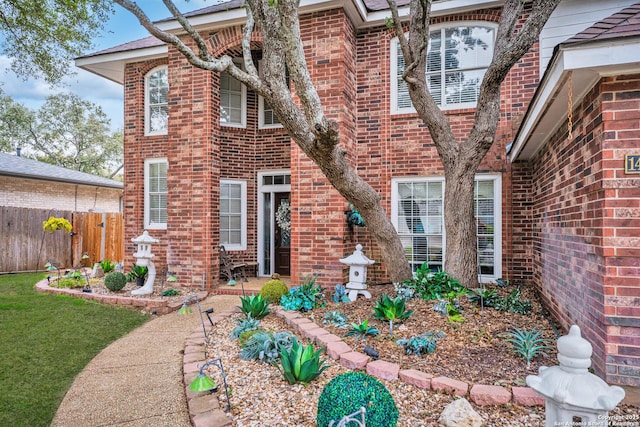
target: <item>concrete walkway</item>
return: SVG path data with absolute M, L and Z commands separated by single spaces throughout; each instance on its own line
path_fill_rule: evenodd
M 186 401 L 183 380 L 183 353 L 186 340 L 201 322 L 196 308 L 192 314 L 182 316 L 172 313 L 152 320 L 111 344 L 95 357 L 76 378 L 64 398 L 52 423 L 53 427 L 143 426 L 192 427 Z M 235 295 L 213 295 L 201 302 L 202 310 L 213 308 L 218 313 L 232 309 L 240 304 L 239 297 Z

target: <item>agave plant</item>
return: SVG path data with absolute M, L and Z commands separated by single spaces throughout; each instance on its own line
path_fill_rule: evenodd
M 355 336 L 365 341 L 367 336 L 370 335 L 374 336 L 379 334 L 381 332 L 376 328 L 368 325 L 368 318 L 359 324 L 351 323 L 351 330 L 346 333 L 345 336 Z
M 289 331 L 277 332 L 263 331 L 259 330 L 246 341 L 244 346 L 240 349 L 240 358 L 244 360 L 259 360 L 266 363 L 273 363 L 279 356 L 279 348 L 291 348 L 294 337 Z
M 320 354 L 324 351 L 324 347 L 315 351 L 312 344 L 305 346 L 298 343 L 295 336 L 290 350 L 283 346 L 280 346 L 280 360 L 277 366 L 285 379 L 291 384 L 295 384 L 299 382 L 308 383 L 318 377 L 328 366 L 325 360 L 320 360 Z
M 270 313 L 269 304 L 266 299 L 264 299 L 260 293 L 255 295 L 249 295 L 245 297 L 240 297 L 241 303 L 242 304 L 240 308 L 243 313 L 247 315 L 251 315 L 253 319 L 259 320 L 263 318 Z
M 238 324 L 233 330 L 229 336 L 233 339 L 238 339 L 241 333 L 245 331 L 257 330 L 259 326 L 260 321 L 258 319 L 254 319 L 250 313 L 243 318 L 237 320 Z
M 383 294 L 374 308 L 374 317 L 379 320 L 388 321 L 390 326 L 390 334 L 393 334 L 393 325 L 394 321 L 399 322 L 403 322 L 409 318 L 413 314 L 413 310 L 406 311 L 405 306 L 405 300 L 399 297 L 392 299 L 386 294 Z
M 513 345 L 513 351 L 527 360 L 527 369 L 530 369 L 531 360 L 541 351 L 549 348 L 546 344 L 546 340 L 541 337 L 541 331 L 535 329 L 527 330 L 514 327 L 512 331 L 507 333 L 509 337 L 506 341 Z

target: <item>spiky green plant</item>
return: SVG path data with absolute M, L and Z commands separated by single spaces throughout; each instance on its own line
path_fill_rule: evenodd
M 444 337 L 444 333 L 441 331 L 438 332 L 430 331 L 421 335 L 407 339 L 400 339 L 395 342 L 404 348 L 406 354 L 409 355 L 413 354 L 417 356 L 434 353 L 436 349 L 438 340 Z
M 534 328 L 530 330 L 522 329 L 514 327 L 511 331 L 506 334 L 510 337 L 506 341 L 512 344 L 514 352 L 527 360 L 527 369 L 530 369 L 531 360 L 539 353 L 544 350 L 549 348 L 546 344 L 546 340 L 541 337 L 541 331 Z
M 254 295 L 248 295 L 244 297 L 240 297 L 241 302 L 241 306 L 240 308 L 243 313 L 247 315 L 251 315 L 253 319 L 259 320 L 263 318 L 270 313 L 268 301 L 260 294 Z
M 345 336 L 355 336 L 365 341 L 368 335 L 374 336 L 379 334 L 381 332 L 376 328 L 368 325 L 368 318 L 359 324 L 351 323 L 351 330 L 346 333 Z
M 395 299 L 390 298 L 387 294 L 383 294 L 377 302 L 376 306 L 374 308 L 374 317 L 379 320 L 388 321 L 390 334 L 393 334 L 393 326 L 394 322 L 398 322 L 402 323 L 406 320 L 413 314 L 413 310 L 406 311 L 405 304 L 405 300 L 400 297 L 396 297 Z
M 260 330 L 246 341 L 240 352 L 240 357 L 244 360 L 259 360 L 266 363 L 273 363 L 279 356 L 279 349 L 282 347 L 290 349 L 293 342 L 293 335 L 289 332 L 272 332 Z
M 320 355 L 324 350 L 324 346 L 314 352 L 313 344 L 309 344 L 308 346 L 300 345 L 294 336 L 292 345 L 290 349 L 280 345 L 280 360 L 277 366 L 285 379 L 292 385 L 299 382 L 308 383 L 312 381 L 320 375 L 328 366 L 325 359 L 320 360 Z

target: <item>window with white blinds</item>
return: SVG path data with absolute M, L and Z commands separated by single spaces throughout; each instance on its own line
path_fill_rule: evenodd
M 168 161 L 164 158 L 159 159 L 145 159 L 145 166 L 144 206 L 144 213 L 145 229 L 166 229 L 168 216 L 167 209 L 167 200 L 168 188 L 167 184 L 168 166 Z
M 392 220 L 402 242 L 409 263 L 414 271 L 426 262 L 431 270 L 436 271 L 443 268 L 446 249 L 446 235 L 444 225 L 444 191 L 446 183 L 442 177 L 397 178 L 392 180 Z M 494 280 L 501 277 L 501 179 L 499 175 L 482 175 L 475 179 L 474 204 L 477 227 L 477 242 L 480 279 L 484 281 Z
M 430 32 L 427 52 L 426 75 L 428 88 L 436 103 L 443 108 L 466 108 L 475 107 L 478 98 L 480 86 L 485 73 L 492 59 L 495 36 L 495 27 L 485 25 L 454 26 L 437 28 Z M 405 61 L 397 39 L 392 42 L 391 62 L 392 82 L 392 112 L 396 113 L 413 112 L 414 110 L 409 96 L 407 83 L 403 80 L 402 75 L 406 68 Z

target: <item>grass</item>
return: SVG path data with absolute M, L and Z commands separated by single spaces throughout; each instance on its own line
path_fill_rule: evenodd
M 147 321 L 149 317 L 136 311 L 104 305 L 78 298 L 35 293 L 34 284 L 46 276 L 42 274 L 11 274 L 0 276 L 0 426 L 49 426 L 64 395 L 79 372 L 107 345 Z

